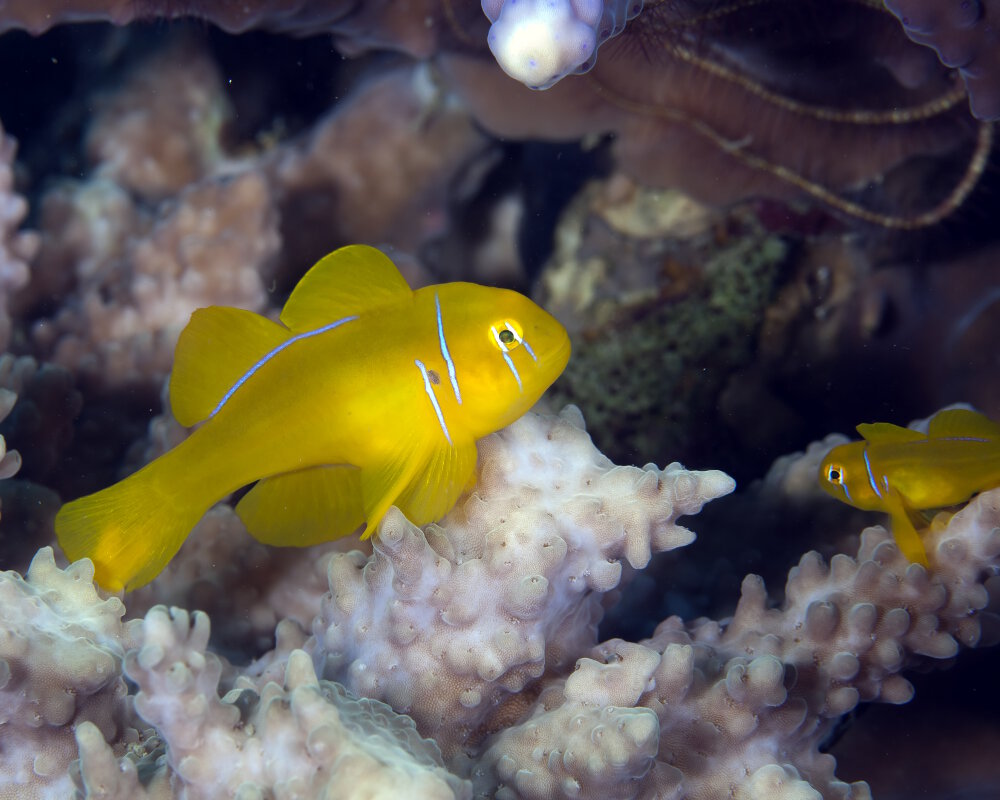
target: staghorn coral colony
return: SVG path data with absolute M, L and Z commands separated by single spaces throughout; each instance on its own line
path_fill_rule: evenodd
M 833 502 L 816 485 L 820 462 L 861 422 L 905 422 L 961 402 L 999 420 L 1000 254 L 993 127 L 1000 95 L 996 0 L 681 0 L 677 2 L 499 1 L 183 3 L 0 2 L 0 647 L 0 798 L 641 798 L 740 799 L 993 798 L 1000 795 L 996 729 L 1000 586 L 1000 487 L 926 517 L 927 567 L 904 559 L 882 517 Z M 275 318 L 293 285 L 318 257 L 346 243 L 369 243 L 390 254 L 412 287 L 461 279 L 529 292 L 569 329 L 572 362 L 536 409 L 480 442 L 475 481 L 443 520 L 418 528 L 392 508 L 369 543 L 354 537 L 301 549 L 268 547 L 250 538 L 228 500 L 212 508 L 158 578 L 126 596 L 101 591 L 87 559 L 69 565 L 55 543 L 52 520 L 61 502 L 109 485 L 185 439 L 164 393 L 179 333 L 197 307 L 231 305 Z

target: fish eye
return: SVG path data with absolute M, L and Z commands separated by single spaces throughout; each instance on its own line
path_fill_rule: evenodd
M 832 483 L 841 484 L 843 481 L 844 476 L 842 467 L 832 463 L 827 469 L 827 480 Z
M 491 326 L 490 331 L 492 341 L 501 351 L 505 353 L 516 348 L 523 342 L 522 335 L 522 329 L 517 321 L 509 319 L 504 319 Z

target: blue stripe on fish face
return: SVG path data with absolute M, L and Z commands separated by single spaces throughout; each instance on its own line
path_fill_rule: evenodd
M 503 358 L 514 377 L 520 390 L 523 394 L 523 386 L 518 372 L 509 355 L 509 349 L 500 337 L 500 333 L 495 326 L 491 326 L 491 332 Z M 518 343 L 523 343 L 523 340 L 517 333 L 509 322 L 505 322 L 505 330 L 512 333 Z
M 515 325 L 508 320 L 505 320 L 505 325 L 507 329 L 514 337 L 517 342 L 525 347 L 531 358 L 537 363 L 538 361 L 537 357 L 533 350 L 523 337 L 518 333 Z
M 346 323 L 358 319 L 357 314 L 337 320 L 310 331 L 303 332 L 292 337 L 274 348 L 263 356 L 241 376 L 223 396 L 210 414 L 209 419 L 217 415 L 234 394 L 246 381 L 269 361 L 296 342 L 333 330 Z
M 429 398 L 438 420 L 440 426 L 447 441 L 451 445 L 452 441 L 439 404 L 429 377 L 428 371 L 421 360 L 415 359 L 414 363 L 418 368 L 423 378 L 424 386 L 425 391 Z
M 435 293 L 436 316 L 440 350 L 442 357 L 446 363 L 449 376 L 457 403 L 462 404 L 461 394 L 457 380 L 455 365 L 450 355 L 445 338 L 443 327 L 441 307 L 437 293 Z
M 502 351 L 502 356 L 511 372 L 512 372 L 518 385 L 519 391 L 523 393 L 523 386 L 518 372 L 508 352 Z
M 870 461 L 867 444 L 863 451 L 863 456 L 870 484 L 877 497 L 882 498 L 882 494 L 875 479 Z

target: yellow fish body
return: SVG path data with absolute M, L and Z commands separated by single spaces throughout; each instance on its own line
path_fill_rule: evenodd
M 54 522 L 59 541 L 69 559 L 92 558 L 98 582 L 109 590 L 131 590 L 148 582 L 164 568 L 205 511 L 233 491 L 257 481 L 235 508 L 250 532 L 266 544 L 304 546 L 348 535 L 365 523 L 364 536 L 369 537 L 392 504 L 418 525 L 443 517 L 473 478 L 477 457 L 476 440 L 509 424 L 526 412 L 565 368 L 571 349 L 564 326 L 533 302 L 517 292 L 465 283 L 447 283 L 412 291 L 391 261 L 375 248 L 351 245 L 324 257 L 300 280 L 281 313 L 281 325 L 248 311 L 222 306 L 196 310 L 179 338 L 170 385 L 170 402 L 177 420 L 188 426 L 203 422 L 184 442 L 116 485 L 63 505 Z
M 822 462 L 819 478 L 820 486 L 834 497 L 859 509 L 886 512 L 891 516 L 893 534 L 903 554 L 912 561 L 927 565 L 926 553 L 914 523 L 921 521 L 915 512 L 954 505 L 965 501 L 978 492 L 1000 485 L 1000 427 L 982 414 L 964 409 L 948 409 L 940 412 L 930 419 L 927 434 L 887 423 L 863 424 L 856 427 L 864 440 L 835 447 Z

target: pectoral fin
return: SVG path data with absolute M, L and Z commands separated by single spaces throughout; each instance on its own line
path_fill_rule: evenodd
M 891 518 L 892 534 L 901 552 L 909 561 L 928 566 L 928 561 L 926 553 L 918 527 L 926 527 L 926 522 L 919 512 L 914 508 L 897 492 L 893 492 L 893 496 L 888 504 Z
M 405 458 L 380 467 L 365 467 L 361 476 L 364 511 L 367 523 L 362 539 L 371 536 L 389 507 L 395 504 L 412 523 L 421 525 L 440 519 L 450 510 L 464 490 L 472 484 L 477 457 L 475 443 L 471 441 L 457 446 L 442 442 L 420 448 L 416 446 Z
M 303 547 L 347 536 L 364 523 L 360 471 L 353 466 L 321 466 L 261 479 L 237 504 L 236 512 L 255 539 L 269 545 Z
M 473 441 L 463 446 L 443 446 L 435 448 L 418 474 L 395 503 L 408 519 L 419 525 L 439 520 L 448 513 L 466 488 L 473 485 L 478 451 Z

